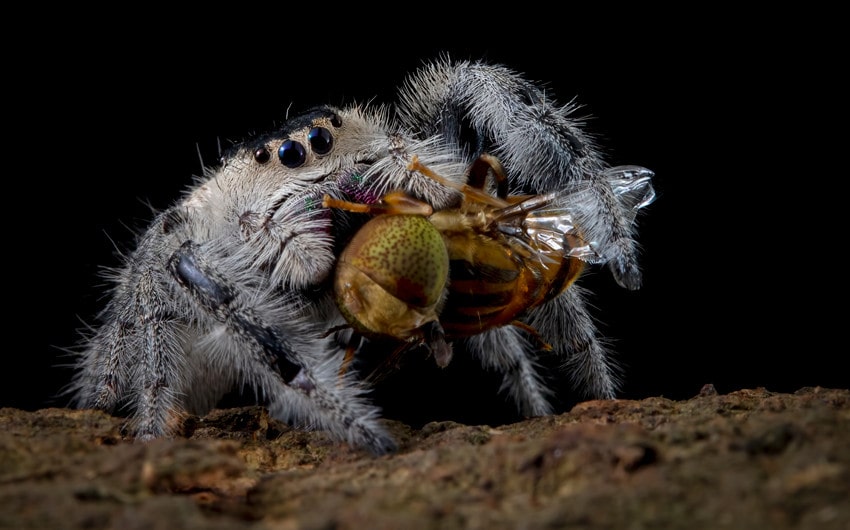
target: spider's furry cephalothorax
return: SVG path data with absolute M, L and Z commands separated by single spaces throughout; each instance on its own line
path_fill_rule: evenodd
M 252 387 L 273 416 L 305 428 L 326 430 L 336 438 L 381 455 L 395 448 L 363 381 L 353 371 L 341 376 L 343 341 L 326 331 L 345 324 L 335 303 L 329 279 L 344 242 L 364 221 L 361 215 L 322 207 L 323 196 L 373 204 L 390 191 L 401 190 L 440 210 L 458 204 L 460 193 L 408 168 L 413 157 L 452 182 L 464 183 L 471 164 L 483 154 L 495 155 L 505 167 L 511 194 L 539 194 L 585 183 L 577 217 L 619 283 L 630 290 L 641 286 L 634 232 L 634 211 L 652 200 L 648 183 L 637 198 L 620 193 L 603 159 L 570 105 L 560 106 L 541 88 L 505 66 L 443 58 L 425 65 L 407 79 L 394 106 L 320 107 L 288 120 L 280 129 L 235 146 L 170 208 L 160 213 L 139 237 L 135 250 L 113 274 L 115 285 L 100 322 L 84 340 L 78 353 L 76 376 L 69 390 L 77 407 L 130 411 L 130 432 L 140 441 L 175 434 L 185 413 L 203 414 L 233 387 Z M 613 363 L 599 338 L 580 286 L 574 285 L 552 300 L 530 311 L 523 321 L 553 348 L 545 353 L 560 358 L 575 390 L 585 397 L 613 398 L 619 383 Z M 464 348 L 486 367 L 504 373 L 504 388 L 525 416 L 552 414 L 548 390 L 536 370 L 541 343 L 529 340 L 522 326 L 502 326 L 462 340 Z

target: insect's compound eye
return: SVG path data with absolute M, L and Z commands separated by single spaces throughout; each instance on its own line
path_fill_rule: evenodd
M 281 146 L 278 151 L 278 157 L 283 165 L 290 168 L 296 168 L 304 164 L 306 157 L 306 151 L 303 145 L 298 142 L 291 140 L 286 140 Z
M 308 138 L 311 147 L 314 152 L 319 155 L 327 154 L 331 149 L 333 145 L 333 138 L 332 134 L 328 129 L 321 127 L 313 127 L 308 134 Z
M 261 164 L 267 163 L 270 159 L 270 154 L 267 148 L 264 146 L 259 148 L 254 151 L 254 157 L 257 162 Z

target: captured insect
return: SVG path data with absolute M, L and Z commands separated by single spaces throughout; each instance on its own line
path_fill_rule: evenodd
M 456 187 L 467 185 L 495 198 L 567 192 L 570 219 L 620 285 L 632 290 L 641 287 L 635 214 L 648 199 L 648 184 L 635 189 L 633 174 L 609 168 L 573 105 L 560 106 L 544 88 L 505 66 L 443 57 L 426 63 L 404 81 L 393 104 L 311 107 L 287 119 L 279 128 L 234 144 L 168 208 L 158 214 L 108 275 L 113 285 L 106 306 L 83 335 L 76 351 L 76 375 L 67 389 L 75 406 L 127 415 L 127 435 L 139 440 L 181 435 L 186 414 L 204 414 L 231 390 L 251 390 L 272 415 L 296 427 L 325 430 L 334 438 L 381 455 L 396 449 L 396 442 L 384 427 L 378 407 L 370 399 L 370 384 L 351 373 L 341 375 L 351 329 L 328 334 L 329 329 L 349 324 L 335 300 L 333 282 L 344 247 L 370 216 L 321 205 L 324 198 L 372 205 L 397 190 L 439 211 L 455 212 L 476 203 Z M 474 327 L 460 311 L 496 306 L 483 298 L 484 284 L 473 286 L 474 300 L 462 299 L 462 276 L 449 256 L 449 294 L 422 293 L 425 309 L 437 296 L 433 311 L 456 352 L 461 348 L 504 377 L 503 389 L 525 416 L 552 414 L 548 389 L 534 368 L 540 354 L 555 357 L 579 397 L 614 398 L 619 382 L 610 351 L 603 345 L 585 302 L 585 292 L 575 283 L 557 294 L 562 278 L 543 281 L 544 297 L 509 295 L 524 311 Z M 540 257 L 538 241 L 526 225 L 524 234 L 508 234 L 510 250 L 528 253 L 517 273 L 549 270 L 532 262 Z M 504 164 L 503 192 L 486 190 L 472 169 L 488 153 Z M 555 219 L 564 220 L 558 202 L 501 217 L 495 224 L 504 233 L 514 221 L 543 222 L 543 212 L 553 207 Z M 487 255 L 467 261 L 472 279 L 502 285 L 505 278 L 488 279 L 487 272 L 502 266 Z M 448 186 L 409 166 L 414 158 L 455 187 Z M 569 277 L 575 264 L 571 255 L 565 265 L 551 267 Z M 401 278 L 415 283 L 432 281 L 407 272 Z M 533 329 L 540 340 L 530 340 L 525 329 Z M 416 320 L 401 325 L 415 330 Z M 573 232 L 555 229 L 556 237 Z M 421 221 L 433 226 L 434 215 Z
M 432 207 L 401 192 L 386 194 L 380 202 L 369 205 L 336 200 L 327 195 L 323 199 L 323 206 L 363 213 L 382 214 L 368 221 L 354 236 L 340 255 L 334 277 L 334 291 L 337 304 L 344 318 L 357 334 L 351 340 L 357 340 L 362 336 L 387 336 L 406 342 L 429 344 L 440 366 L 447 365 L 451 357 L 451 350 L 446 342 L 439 318 L 449 274 L 449 253 L 442 236 L 426 217 L 433 213 Z M 346 370 L 353 357 L 356 343 L 348 347 L 342 371 Z
M 414 156 L 409 168 L 463 193 L 464 201 L 457 207 L 435 211 L 430 205 L 400 192 L 392 192 L 375 204 L 361 204 L 324 197 L 322 206 L 377 215 L 361 227 L 340 255 L 334 279 L 336 299 L 342 313 L 357 334 L 354 340 L 364 337 L 390 337 L 401 341 L 393 356 L 397 356 L 411 345 L 424 344 L 442 368 L 452 359 L 451 340 L 471 337 L 500 326 L 513 325 L 528 333 L 544 349 L 551 349 L 520 316 L 559 295 L 578 279 L 586 263 L 595 264 L 605 262 L 594 243 L 586 239 L 575 221 L 582 214 L 571 202 L 582 203 L 582 188 L 577 186 L 541 195 L 507 196 L 504 186 L 496 186 L 498 197 L 483 190 L 489 174 L 501 185 L 508 181 L 502 165 L 494 156 L 484 154 L 470 167 L 469 184 L 458 185 L 431 171 Z M 621 166 L 605 170 L 605 178 L 618 183 L 615 189 L 625 214 L 632 218 L 655 199 L 650 170 L 636 166 Z M 344 370 L 352 360 L 356 344 L 348 349 Z

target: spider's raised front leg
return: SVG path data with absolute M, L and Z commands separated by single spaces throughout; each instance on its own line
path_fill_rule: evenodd
M 488 151 L 501 160 L 510 179 L 510 194 L 535 194 L 564 189 L 583 181 L 588 195 L 585 217 L 599 250 L 606 256 L 609 267 L 619 284 L 630 289 L 638 289 L 642 283 L 633 236 L 633 219 L 624 215 L 612 184 L 604 172 L 607 167 L 591 135 L 585 132 L 583 120 L 574 115 L 577 108 L 573 103 L 562 106 L 541 88 L 505 66 L 468 61 L 452 62 L 447 59 L 431 63 L 410 76 L 401 90 L 397 112 L 406 129 L 419 132 L 423 137 L 437 136 L 447 144 L 446 148 L 463 154 L 468 165 Z

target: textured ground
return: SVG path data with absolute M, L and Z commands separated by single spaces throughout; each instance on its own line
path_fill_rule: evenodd
M 397 455 L 375 458 L 330 441 L 321 433 L 297 432 L 269 418 L 260 407 L 219 410 L 190 424 L 191 437 L 143 444 L 130 443 L 121 438 L 121 420 L 97 412 L 48 409 L 32 412 L 0 408 L 0 528 L 237 529 L 241 528 L 304 529 L 434 529 L 569 528 L 652 529 L 785 528 L 850 529 L 850 389 L 804 388 L 794 394 L 775 394 L 759 388 L 719 396 L 708 386 L 699 396 L 680 402 L 662 398 L 585 402 L 564 414 L 497 427 L 431 422 L 418 431 L 396 422 L 389 425 L 403 445 Z

